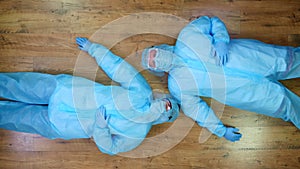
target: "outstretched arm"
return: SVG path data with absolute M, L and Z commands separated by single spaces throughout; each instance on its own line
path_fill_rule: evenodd
M 100 44 L 92 43 L 86 38 L 82 38 L 78 37 L 79 38 L 76 38 L 77 45 L 78 43 L 80 49 L 87 52 L 93 57 L 95 58 L 97 63 L 109 77 L 113 80 L 117 82 L 123 87 L 130 90 L 144 91 L 151 91 L 151 89 L 149 85 L 142 75 L 138 73 L 138 71 L 128 63 L 126 61 L 112 53 L 109 49 Z
M 238 133 L 238 129 L 236 128 L 225 127 L 218 117 L 215 114 L 211 108 L 201 99 L 198 96 L 184 95 L 183 94 L 181 103 L 183 112 L 188 116 L 194 120 L 201 126 L 206 128 L 211 132 L 219 137 L 223 137 L 228 140 L 233 142 L 236 141 L 240 140 L 240 139 L 242 135 Z

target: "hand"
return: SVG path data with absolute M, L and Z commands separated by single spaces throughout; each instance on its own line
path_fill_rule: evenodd
M 219 42 L 215 44 L 214 45 L 214 50 L 216 57 L 216 64 L 220 66 L 222 66 L 226 64 L 228 60 L 228 52 L 229 54 L 228 44 L 224 42 Z
M 106 108 L 105 110 L 104 106 L 101 106 L 97 112 L 96 113 L 95 123 L 98 127 L 102 128 L 106 128 L 108 124 L 108 120 L 109 118 L 106 114 Z
M 89 49 L 92 43 L 86 38 L 80 37 L 76 37 L 76 42 L 78 45 L 80 50 L 86 51 L 86 53 Z
M 232 142 L 239 141 L 242 136 L 243 135 L 238 133 L 239 129 L 230 127 L 227 127 L 226 130 L 224 137 L 226 139 Z

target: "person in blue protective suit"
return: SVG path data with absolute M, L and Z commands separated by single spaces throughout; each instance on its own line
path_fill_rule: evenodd
M 164 98 L 154 99 L 151 88 L 141 74 L 129 64 L 121 58 L 115 55 L 102 45 L 91 42 L 85 38 L 77 38 L 77 43 L 80 49 L 87 52 L 96 59 L 97 63 L 106 73 L 109 77 L 120 84 L 120 86 L 106 86 L 84 78 L 64 74 L 54 75 L 30 72 L 4 73 L 0 73 L 0 97 L 8 100 L 0 100 L 0 128 L 24 132 L 39 134 L 47 138 L 52 139 L 60 138 L 62 139 L 93 138 L 99 149 L 104 153 L 112 155 L 122 152 L 126 152 L 131 150 L 138 146 L 144 140 L 152 125 L 174 121 L 177 117 L 179 113 L 179 107 L 176 101 L 171 98 Z
M 229 35 L 223 22 L 217 17 L 210 17 L 204 16 L 196 19 L 183 28 L 179 34 L 175 46 L 164 44 L 147 48 L 142 53 L 142 66 L 157 75 L 164 75 L 164 72 L 168 72 L 168 87 L 171 93 L 181 105 L 183 112 L 194 120 L 201 126 L 205 127 L 211 132 L 218 136 L 234 142 L 240 140 L 241 136 L 238 129 L 233 127 L 225 127 L 213 111 L 199 96 L 214 98 L 216 100 L 224 104 L 245 110 L 258 113 L 292 122 L 298 128 L 300 128 L 300 98 L 281 84 L 279 80 L 298 78 L 300 77 L 300 47 L 277 46 L 250 39 L 230 39 Z

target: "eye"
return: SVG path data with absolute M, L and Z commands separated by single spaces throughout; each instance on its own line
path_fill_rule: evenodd
M 170 121 L 172 118 L 172 116 L 167 117 L 169 118 Z

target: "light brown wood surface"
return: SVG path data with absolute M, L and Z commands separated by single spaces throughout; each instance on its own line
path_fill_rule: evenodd
M 159 0 L 131 0 L 127 1 L 119 0 L 50 0 L 46 1 L 26 0 L 21 1 L 13 0 L 0 1 L 0 72 L 30 71 L 57 74 L 63 73 L 80 75 L 97 81 L 107 85 L 114 83 L 99 70 L 94 60 L 80 52 L 75 43 L 75 36 L 91 37 L 99 43 L 109 44 L 121 36 L 130 35 L 130 30 L 126 29 L 128 25 L 119 25 L 119 32 L 115 30 L 100 36 L 96 32 L 112 22 L 129 15 L 144 12 L 160 12 L 173 15 L 169 18 L 156 18 L 152 24 L 161 24 L 162 29 L 177 35 L 184 24 L 171 25 L 164 20 L 179 18 L 188 21 L 200 15 L 218 16 L 225 22 L 232 38 L 249 38 L 280 45 L 300 46 L 300 0 L 215 0 L 207 1 L 171 0 L 167 1 Z M 65 140 L 49 140 L 37 135 L 14 132 L 0 129 L 0 169 L 25 169 L 58 168 L 62 169 L 123 168 L 244 168 L 251 169 L 262 168 L 266 169 L 283 168 L 300 168 L 300 131 L 289 122 L 225 106 L 221 119 L 226 124 L 239 127 L 243 136 L 240 142 L 232 143 L 212 135 L 205 143 L 199 143 L 199 135 L 205 133 L 203 129 L 181 115 L 178 121 L 176 130 L 187 130 L 181 141 L 167 151 L 154 156 L 142 158 L 132 158 L 125 155 L 111 156 L 101 153 L 91 139 Z M 166 36 L 148 33 L 140 35 L 133 35 L 118 42 L 111 48 L 114 53 L 124 58 L 140 70 L 139 59 L 139 52 L 145 47 L 162 43 L 174 44 L 175 38 Z M 169 130 L 174 124 L 164 124 L 153 127 L 144 143 L 136 151 L 145 151 L 145 153 L 153 147 L 149 146 L 149 140 Z M 141 71 L 154 89 L 162 91 L 167 91 L 166 79 L 155 77 L 147 72 Z M 300 95 L 300 78 L 282 82 L 297 95 Z M 175 130 L 173 135 L 161 137 L 161 142 L 167 142 L 180 136 Z M 222 112 L 222 105 L 214 102 L 214 110 Z M 136 17 L 137 21 L 143 22 L 144 18 Z M 137 27 L 137 31 L 146 27 Z M 210 103 L 210 99 L 205 99 Z

